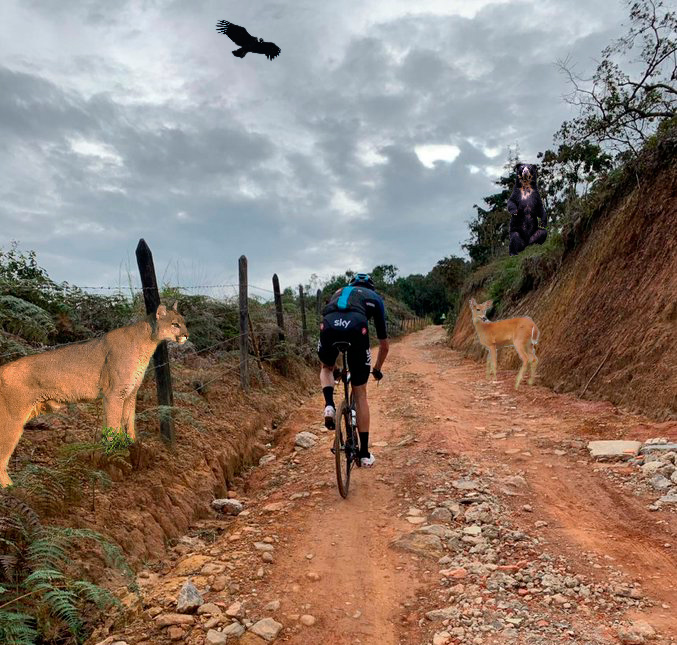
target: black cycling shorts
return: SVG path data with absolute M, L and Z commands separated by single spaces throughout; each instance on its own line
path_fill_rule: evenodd
M 348 351 L 348 366 L 351 376 L 351 381 L 354 386 L 364 385 L 368 380 L 371 369 L 371 357 L 367 318 L 362 314 L 355 312 L 336 312 L 325 315 L 320 326 L 320 336 L 318 346 L 318 355 L 321 362 L 325 365 L 331 367 L 335 365 L 340 349 L 333 344 L 344 340 L 350 343 Z

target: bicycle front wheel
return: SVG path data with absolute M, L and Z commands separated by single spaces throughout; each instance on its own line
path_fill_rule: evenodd
M 350 449 L 346 449 L 346 445 L 351 432 L 350 411 L 345 400 L 344 400 L 337 411 L 334 450 L 335 456 L 337 481 L 340 494 L 343 498 L 347 497 L 349 488 L 352 457 Z

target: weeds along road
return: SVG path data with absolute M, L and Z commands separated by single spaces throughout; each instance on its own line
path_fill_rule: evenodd
M 129 643 L 266 643 L 387 645 L 525 643 L 533 644 L 677 643 L 677 513 L 667 507 L 655 513 L 647 508 L 657 497 L 636 483 L 635 466 L 592 463 L 586 449 L 588 439 L 624 437 L 640 423 L 660 436 L 675 427 L 621 413 L 609 404 L 582 401 L 536 385 L 514 392 L 514 372 L 500 372 L 498 384 L 485 381 L 484 367 L 446 348 L 442 328 L 430 327 L 393 344 L 382 383 L 368 386 L 372 412 L 372 448 L 378 459 L 375 469 L 355 471 L 348 500 L 339 498 L 330 446 L 334 435 L 321 427 L 322 394 L 309 399 L 279 431 L 272 462 L 252 470 L 236 495 L 246 508 L 239 516 L 205 520 L 178 545 L 163 570 L 140 572 L 145 609 L 131 625 L 113 635 Z M 190 618 L 174 616 L 179 590 L 190 577 L 208 605 Z M 305 430 L 318 436 L 313 448 L 294 450 L 295 436 Z

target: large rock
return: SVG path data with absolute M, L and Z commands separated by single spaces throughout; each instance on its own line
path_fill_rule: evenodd
M 432 512 L 430 516 L 430 520 L 436 522 L 450 523 L 452 520 L 452 515 L 450 510 L 446 508 L 442 507 L 438 507 Z
M 305 449 L 308 449 L 314 446 L 317 440 L 317 436 L 315 434 L 305 431 L 297 434 L 295 440 L 295 445 Z
M 180 591 L 177 601 L 177 613 L 186 614 L 194 613 L 204 602 L 203 598 L 193 583 L 189 579 L 183 586 Z
M 193 555 L 180 561 L 177 565 L 174 572 L 176 576 L 185 576 L 199 572 L 211 559 L 209 556 L 199 555 Z
M 226 645 L 228 637 L 222 632 L 217 631 L 211 628 L 207 633 L 206 637 L 206 641 L 207 645 Z
M 448 607 L 440 609 L 430 611 L 425 614 L 426 618 L 431 621 L 441 621 L 460 618 L 460 611 L 457 607 L 449 606 Z
M 650 479 L 650 483 L 653 488 L 660 491 L 667 490 L 671 488 L 672 484 L 667 478 L 660 474 L 656 474 Z
M 206 603 L 198 607 L 197 612 L 200 615 L 206 615 L 210 616 L 215 615 L 219 615 L 222 613 L 222 609 L 214 603 Z
M 640 441 L 617 440 L 599 440 L 597 441 L 592 441 L 588 443 L 588 449 L 592 458 L 599 459 L 607 459 L 611 460 L 628 459 L 637 455 L 642 445 Z
M 442 540 L 436 535 L 421 533 L 410 533 L 402 536 L 390 544 L 393 548 L 413 553 L 425 557 L 438 558 L 444 555 L 444 548 Z
M 241 501 L 230 499 L 223 498 L 223 499 L 214 499 L 211 504 L 213 509 L 228 515 L 237 515 L 243 511 L 244 507 Z
M 168 613 L 159 615 L 154 619 L 158 627 L 165 627 L 175 625 L 193 624 L 195 620 L 193 616 L 189 615 L 173 613 Z
M 238 622 L 234 622 L 222 629 L 222 633 L 231 638 L 239 638 L 244 634 L 245 630 L 244 626 Z
M 628 645 L 635 644 L 642 644 L 649 640 L 654 638 L 656 634 L 652 626 L 645 621 L 639 620 L 634 622 L 629 627 L 621 627 L 618 631 L 618 637 L 621 642 Z
M 677 443 L 671 442 L 665 443 L 645 443 L 641 448 L 640 453 L 645 455 L 650 454 L 662 453 L 677 452 Z
M 251 627 L 250 631 L 260 637 L 269 642 L 273 641 L 276 638 L 283 626 L 272 618 L 267 618 L 260 620 Z
M 438 524 L 432 524 L 423 526 L 417 529 L 417 532 L 430 535 L 435 535 L 442 539 L 448 539 L 455 536 L 457 533 L 448 527 Z
M 677 490 L 671 490 L 665 496 L 660 497 L 658 501 L 664 504 L 677 504 Z

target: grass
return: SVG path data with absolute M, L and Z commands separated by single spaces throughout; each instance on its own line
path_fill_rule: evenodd
M 544 244 L 531 246 L 517 256 L 503 256 L 480 268 L 469 277 L 463 289 L 463 302 L 471 295 L 480 291 L 486 292 L 488 299 L 494 300 L 494 308 L 500 310 L 513 301 L 536 288 L 555 273 L 561 264 L 564 251 L 562 236 L 558 233 L 550 233 Z

